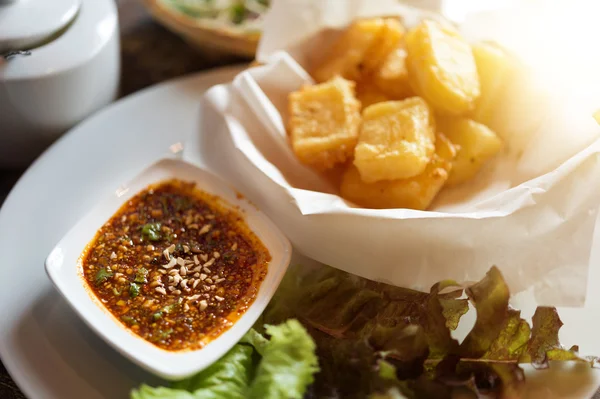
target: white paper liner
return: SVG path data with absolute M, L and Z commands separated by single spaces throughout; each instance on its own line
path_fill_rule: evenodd
M 438 280 L 472 281 L 480 279 L 493 264 L 500 267 L 513 293 L 530 290 L 539 304 L 562 306 L 582 306 L 585 300 L 589 260 L 597 208 L 600 200 L 600 155 L 599 128 L 583 108 L 572 106 L 557 94 L 549 100 L 548 118 L 519 158 L 509 151 L 503 154 L 471 183 L 443 192 L 430 212 L 401 209 L 375 210 L 357 208 L 337 196 L 337 187 L 298 161 L 291 150 L 286 135 L 287 95 L 311 80 L 303 68 L 326 40 L 305 40 L 316 35 L 330 36 L 336 34 L 323 29 L 344 26 L 359 16 L 402 14 L 406 21 L 417 21 L 421 13 L 398 6 L 395 1 L 369 2 L 365 0 L 307 2 L 298 1 L 275 2 L 267 19 L 258 57 L 268 64 L 239 74 L 231 84 L 218 86 L 207 92 L 201 130 L 190 145 L 209 168 L 229 181 L 278 223 L 299 251 L 318 261 L 367 278 L 396 285 L 426 290 Z

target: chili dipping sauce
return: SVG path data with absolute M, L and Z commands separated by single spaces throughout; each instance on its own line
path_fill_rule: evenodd
M 105 307 L 129 330 L 160 348 L 170 351 L 194 350 L 202 347 L 228 329 L 251 305 L 267 272 L 270 255 L 262 243 L 248 227 L 240 214 L 222 205 L 221 199 L 201 191 L 193 184 L 174 179 L 147 188 L 124 204 L 112 218 L 101 227 L 80 258 L 83 276 L 90 290 Z

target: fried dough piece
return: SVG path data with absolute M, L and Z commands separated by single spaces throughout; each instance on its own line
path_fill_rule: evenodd
M 333 167 L 338 163 L 342 163 L 352 157 L 358 137 L 360 118 L 360 104 L 355 95 L 354 91 L 355 83 L 337 76 L 330 81 L 322 84 L 307 86 L 298 91 L 291 93 L 289 97 L 290 126 L 289 131 L 291 141 L 294 152 L 301 162 L 321 170 L 325 170 Z
M 439 133 L 436 141 L 436 150 L 431 162 L 427 166 L 424 172 L 412 178 L 378 182 L 369 184 L 364 182 L 361 178 L 357 168 L 351 165 L 344 174 L 340 190 L 342 197 L 364 207 L 380 209 L 393 208 L 405 208 L 419 210 L 427 210 L 446 182 L 452 167 L 452 163 L 456 155 L 456 150 L 450 141 Z
M 363 120 L 358 143 L 355 150 L 354 163 L 360 173 L 362 180 L 368 183 L 372 183 L 383 180 L 391 180 L 414 177 L 424 171 L 434 152 L 435 134 L 433 116 L 428 104 L 421 97 L 415 97 L 400 101 L 391 101 L 378 103 L 370 106 L 363 110 Z

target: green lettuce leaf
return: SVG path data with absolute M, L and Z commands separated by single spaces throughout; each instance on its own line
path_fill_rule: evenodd
M 317 357 L 315 353 L 315 343 L 302 325 L 297 320 L 289 320 L 283 324 L 266 326 L 265 330 L 270 339 L 263 336 L 253 329 L 223 357 L 206 369 L 194 376 L 174 383 L 169 387 L 152 387 L 144 385 L 131 392 L 131 399 L 241 399 L 252 398 L 275 399 L 301 399 L 314 378 L 313 375 L 319 370 Z
M 183 390 L 176 389 L 165 387 L 151 387 L 147 385 L 143 384 L 139 388 L 132 391 L 131 395 L 131 399 L 196 399 L 196 397 L 190 392 Z
M 244 337 L 240 341 L 240 343 L 246 343 L 252 345 L 259 355 L 264 356 L 265 348 L 269 345 L 269 341 L 266 337 L 259 333 L 253 328 L 246 333 Z
M 277 326 L 266 326 L 266 331 L 270 338 L 268 344 L 264 345 L 263 358 L 259 364 L 247 395 L 248 398 L 265 399 L 302 399 L 307 387 L 314 382 L 313 375 L 319 370 L 317 357 L 315 353 L 315 344 L 302 325 L 296 320 L 290 320 L 285 323 Z
M 186 390 L 194 393 L 195 398 L 228 398 L 232 399 L 239 398 L 244 398 L 245 391 L 250 381 L 252 366 L 252 356 L 253 350 L 250 346 L 242 345 L 236 345 L 222 358 L 198 374 L 185 380 L 173 383 L 173 388 Z
M 253 350 L 250 346 L 238 344 L 233 347 L 226 355 L 206 369 L 192 377 L 172 384 L 172 388 L 159 387 L 155 388 L 144 386 L 132 392 L 131 397 L 133 399 L 244 399 L 246 390 L 249 384 L 252 367 L 252 356 Z

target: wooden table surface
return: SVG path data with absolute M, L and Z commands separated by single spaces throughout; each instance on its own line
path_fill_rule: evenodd
M 122 70 L 120 96 L 125 96 L 151 85 L 179 76 L 212 68 L 247 61 L 234 57 L 226 57 L 200 53 L 192 49 L 177 36 L 171 33 L 153 21 L 142 6 L 139 0 L 117 0 L 119 11 L 119 18 L 121 34 L 121 44 Z M 26 398 L 13 381 L 0 360 L 0 399 L 21 399 Z M 0 204 L 4 201 L 10 190 L 24 171 L 20 170 L 0 171 Z

